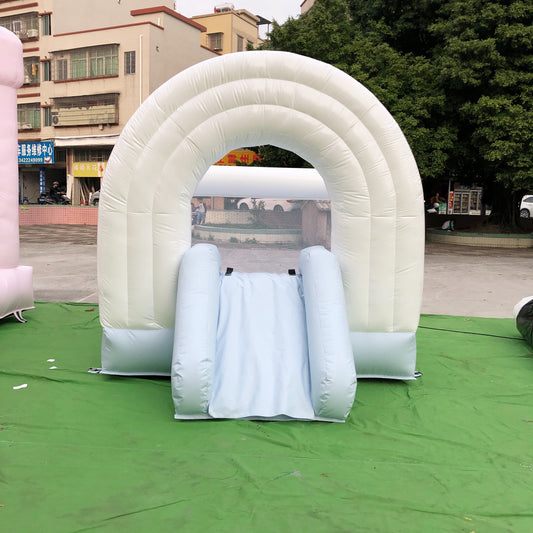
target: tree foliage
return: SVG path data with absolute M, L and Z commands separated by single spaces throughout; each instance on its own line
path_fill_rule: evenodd
M 452 0 L 444 3 L 431 30 L 439 39 L 440 46 L 434 60 L 440 65 L 440 82 L 446 91 L 447 113 L 458 126 L 460 149 L 456 150 L 451 170 L 504 191 L 508 198 L 514 191 L 520 195 L 533 189 L 532 131 L 533 107 L 532 85 L 533 77 L 533 3 L 521 1 Z M 503 196 L 495 195 L 495 202 Z M 516 206 L 516 198 L 509 205 Z
M 533 191 L 532 130 L 533 3 L 529 0 L 317 0 L 309 13 L 280 25 L 274 23 L 267 48 L 298 53 L 332 64 L 360 81 L 378 97 L 398 122 L 411 146 L 424 181 L 450 178 L 466 183 L 481 183 L 488 189 L 495 184 L 509 195 Z

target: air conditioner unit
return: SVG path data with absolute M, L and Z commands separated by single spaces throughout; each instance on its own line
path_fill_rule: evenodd
M 27 37 L 30 38 L 35 38 L 39 36 L 39 33 L 37 29 L 28 29 L 27 32 Z
M 33 129 L 33 125 L 30 123 L 23 123 L 21 129 L 26 130 L 28 130 Z
M 57 114 L 52 113 L 52 122 L 54 126 L 70 126 L 83 125 L 84 123 L 83 112 L 84 114 L 84 108 L 75 107 L 77 108 L 61 108 L 57 110 Z

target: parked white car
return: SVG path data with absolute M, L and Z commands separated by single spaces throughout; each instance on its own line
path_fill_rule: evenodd
M 533 218 L 533 195 L 524 195 L 521 201 L 520 208 L 520 218 Z
M 257 206 L 259 206 L 260 202 L 264 202 L 264 210 L 271 210 L 275 212 L 287 212 L 300 207 L 301 202 L 294 200 L 273 199 L 263 198 L 259 199 L 249 198 L 245 198 L 240 200 L 237 204 L 238 209 L 243 210 L 251 210 L 254 206 L 253 201 L 255 200 Z

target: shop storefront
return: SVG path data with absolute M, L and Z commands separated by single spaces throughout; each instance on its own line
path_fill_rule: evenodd
M 111 151 L 111 148 L 105 147 L 105 148 L 77 149 L 73 150 L 72 174 L 73 178 L 72 199 L 74 205 L 89 205 L 93 194 L 101 189 L 101 180 L 104 174 Z
M 39 204 L 39 199 L 41 194 L 45 194 L 50 188 L 53 181 L 59 181 L 62 186 L 66 188 L 66 150 L 56 149 L 53 141 L 30 141 L 30 142 L 18 142 L 19 186 L 19 202 L 22 204 Z
M 112 150 L 119 136 L 112 133 L 112 135 L 106 135 L 75 137 L 55 137 L 56 152 L 59 147 L 66 149 L 66 167 L 67 193 L 75 206 L 84 205 L 90 205 L 92 196 L 95 192 L 100 190 L 102 179 Z
M 482 211 L 482 202 L 483 188 L 474 186 L 472 187 L 456 185 L 453 190 L 450 190 L 448 194 L 448 203 L 447 214 L 481 215 Z

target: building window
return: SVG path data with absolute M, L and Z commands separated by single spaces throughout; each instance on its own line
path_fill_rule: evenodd
M 244 39 L 243 37 L 238 35 L 237 38 L 237 51 L 239 52 L 244 51 Z
M 65 80 L 69 79 L 68 72 L 68 61 L 65 59 L 60 59 L 55 62 L 56 66 L 56 79 L 59 80 Z
M 38 12 L 31 12 L 0 18 L 0 26 L 2 26 L 16 34 L 21 40 L 27 39 L 38 38 L 39 34 L 38 24 L 39 24 Z
M 52 107 L 48 106 L 42 108 L 43 119 L 43 123 L 44 127 L 52 126 L 52 121 L 51 108 Z
M 34 103 L 32 104 L 21 104 L 17 106 L 17 112 L 18 130 L 26 130 L 39 129 L 41 126 L 41 112 L 39 103 Z
M 70 58 L 71 60 L 71 79 L 80 79 L 87 78 L 87 54 L 85 50 L 80 50 L 76 51 L 72 51 Z
M 127 74 L 135 74 L 136 60 L 136 52 L 134 51 L 128 51 L 124 53 L 124 73 Z
M 93 47 L 53 53 L 53 65 L 55 69 L 55 73 L 54 80 L 58 81 L 82 79 L 118 75 L 118 45 L 107 45 L 105 46 Z
M 66 149 L 61 149 L 55 148 L 54 158 L 56 163 L 62 162 L 66 162 L 66 159 L 67 153 Z
M 41 31 L 43 36 L 46 36 L 51 35 L 51 15 L 49 14 L 45 14 L 41 15 Z
M 51 81 L 51 68 L 50 61 L 42 61 L 41 64 L 41 81 Z
M 74 162 L 101 162 L 108 161 L 111 153 L 111 149 L 105 148 L 100 149 L 74 149 Z
M 89 73 L 89 77 L 96 77 L 112 75 L 118 75 L 118 47 L 102 47 L 88 50 L 89 63 L 90 67 Z
M 19 38 L 22 37 L 23 32 L 22 27 L 22 21 L 18 18 L 14 19 L 13 18 L 11 25 L 13 33 L 15 33 Z
M 218 51 L 222 50 L 223 40 L 223 33 L 219 32 L 220 33 L 216 33 L 208 34 L 208 46 L 213 50 Z
M 39 83 L 39 57 L 27 57 L 23 59 L 24 73 L 24 85 L 37 84 Z

